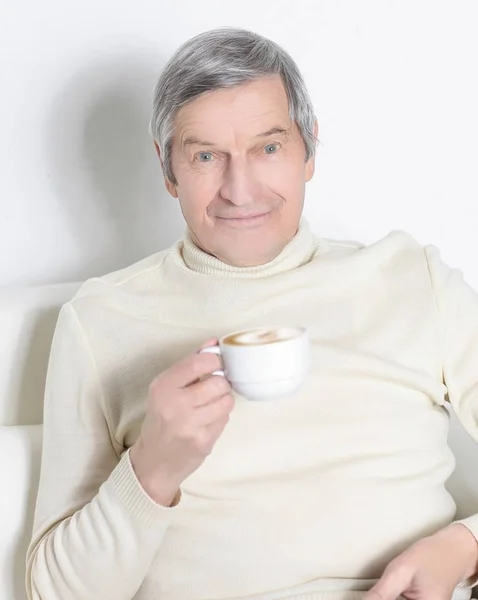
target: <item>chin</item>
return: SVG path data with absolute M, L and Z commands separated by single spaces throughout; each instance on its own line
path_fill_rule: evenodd
M 215 217 L 213 226 L 210 232 L 209 241 L 202 246 L 209 246 L 209 252 L 227 264 L 239 267 L 247 267 L 256 266 L 268 263 L 278 256 L 296 232 L 296 227 L 291 236 L 288 235 L 288 231 L 284 231 L 284 225 L 281 221 L 280 214 L 277 210 L 271 210 L 269 213 L 255 217 L 243 219 L 231 219 Z

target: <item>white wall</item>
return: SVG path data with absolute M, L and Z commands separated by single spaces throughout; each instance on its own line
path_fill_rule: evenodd
M 116 269 L 167 246 L 183 233 L 183 221 L 176 203 L 164 192 L 160 171 L 147 130 L 152 88 L 163 65 L 177 45 L 200 31 L 223 25 L 246 26 L 276 40 L 290 51 L 302 69 L 316 107 L 321 129 L 316 178 L 308 187 L 306 212 L 317 234 L 372 242 L 393 229 L 407 229 L 423 243 L 439 244 L 448 263 L 461 266 L 470 282 L 478 287 L 478 76 L 478 2 L 474 0 L 273 0 L 209 1 L 97 0 L 66 2 L 59 0 L 2 0 L 0 7 L 0 285 L 74 280 Z

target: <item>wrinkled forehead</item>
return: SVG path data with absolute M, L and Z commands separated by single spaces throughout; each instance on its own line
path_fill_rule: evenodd
M 218 142 L 231 138 L 238 139 L 250 139 L 273 129 L 290 131 L 293 127 L 289 115 L 289 107 L 286 91 L 279 76 L 255 80 L 232 88 L 219 89 L 205 93 L 181 108 L 175 117 L 173 137 L 175 145 L 179 148 L 184 147 L 184 142 L 191 139 Z

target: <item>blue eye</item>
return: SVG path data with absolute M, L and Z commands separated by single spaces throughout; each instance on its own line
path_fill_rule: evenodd
M 198 153 L 197 157 L 200 162 L 211 162 L 211 161 L 213 157 L 211 153 L 207 152 L 201 152 L 199 153 Z
M 275 144 L 275 143 L 273 144 L 268 144 L 265 148 L 266 154 L 273 154 L 277 152 L 279 148 L 279 144 Z

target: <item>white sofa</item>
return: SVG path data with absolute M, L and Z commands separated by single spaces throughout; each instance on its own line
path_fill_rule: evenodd
M 0 600 L 27 600 L 24 588 L 24 557 L 31 532 L 34 504 L 38 479 L 42 437 L 42 399 L 50 344 L 60 306 L 75 294 L 80 284 L 65 284 L 52 286 L 19 288 L 15 289 L 0 288 Z M 478 448 L 452 416 L 450 436 L 450 444 L 457 460 L 457 468 L 449 483 L 449 489 L 457 501 L 459 514 L 464 516 L 478 511 L 478 478 L 476 474 L 478 463 Z
M 42 436 L 42 400 L 50 345 L 60 306 L 73 297 L 80 284 L 59 285 L 18 288 L 0 288 L 0 600 L 26 600 L 26 593 L 24 589 L 25 555 L 31 531 L 35 498 L 39 472 Z

